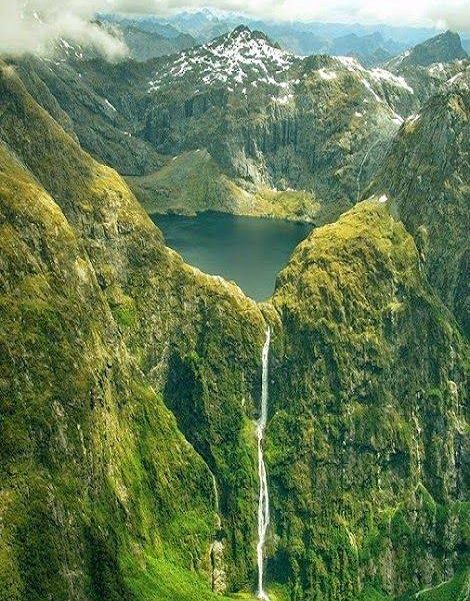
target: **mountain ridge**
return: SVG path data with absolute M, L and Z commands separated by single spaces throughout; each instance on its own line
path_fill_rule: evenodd
M 428 67 L 432 64 L 442 62 L 450 62 L 456 60 L 467 59 L 468 55 L 462 46 L 459 34 L 448 30 L 447 31 L 419 44 L 398 57 L 390 61 L 389 66 L 394 67 L 420 66 L 424 67 Z
M 311 57 L 299 58 L 281 50 L 263 34 L 253 34 L 249 28 L 242 27 L 211 42 L 173 56 L 153 59 L 144 64 L 128 61 L 111 66 L 98 59 L 86 60 L 35 61 L 30 58 L 17 61 L 20 74 L 31 93 L 95 156 L 138 183 L 137 194 L 159 177 L 158 172 L 175 156 L 203 148 L 212 156 L 233 192 L 223 193 L 220 202 L 207 198 L 207 206 L 228 207 L 229 198 L 233 199 L 233 211 L 246 206 L 248 214 L 260 214 L 264 205 L 253 198 L 267 188 L 271 197 L 277 190 L 310 195 L 313 200 L 303 213 L 310 221 L 318 203 L 325 206 L 325 216 L 336 215 L 357 200 L 360 189 L 366 186 L 402 119 L 417 111 L 423 101 L 442 87 L 447 80 L 466 67 L 464 63 L 405 68 L 388 71 L 380 67 L 366 69 L 352 58 Z M 310 94 L 318 94 L 320 106 L 337 98 L 344 115 L 337 114 L 335 123 L 330 113 L 327 122 L 314 114 Z M 332 146 L 330 166 L 321 161 L 318 172 L 309 157 L 317 153 L 316 146 L 325 135 Z M 144 192 L 146 205 L 152 211 L 164 211 L 176 202 L 176 188 L 167 200 L 157 191 L 151 204 L 148 192 Z M 309 134 L 312 119 L 316 122 L 319 140 Z M 286 206 L 279 211 L 268 210 L 268 215 L 288 215 Z M 333 195 L 327 193 L 327 180 L 335 182 Z M 342 100 L 343 93 L 353 95 L 348 104 Z M 362 119 L 364 134 L 357 128 Z M 360 85 L 364 86 L 362 107 Z M 291 217 L 298 218 L 300 208 Z M 223 58 L 229 47 L 230 57 Z

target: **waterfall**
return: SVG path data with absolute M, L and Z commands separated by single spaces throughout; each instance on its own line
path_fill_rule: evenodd
M 261 403 L 261 413 L 256 425 L 257 438 L 258 444 L 258 464 L 259 486 L 258 519 L 258 535 L 257 552 L 258 574 L 258 590 L 257 594 L 258 598 L 265 601 L 269 601 L 268 597 L 263 587 L 264 567 L 264 547 L 269 520 L 269 497 L 266 470 L 263 454 L 263 443 L 264 431 L 267 423 L 268 403 L 268 368 L 269 352 L 271 332 L 269 325 L 266 331 L 266 337 L 262 352 L 262 380 Z
M 212 590 L 216 593 L 224 593 L 227 587 L 227 580 L 225 568 L 224 553 L 224 545 L 223 536 L 221 532 L 222 524 L 220 512 L 220 502 L 217 482 L 214 474 L 211 471 L 214 499 L 214 506 L 216 514 L 216 531 L 214 539 L 210 547 L 209 553 L 212 573 Z
M 213 483 L 214 500 L 215 510 L 217 514 L 220 514 L 220 505 L 218 489 L 216 480 L 215 476 L 211 471 L 212 485 Z

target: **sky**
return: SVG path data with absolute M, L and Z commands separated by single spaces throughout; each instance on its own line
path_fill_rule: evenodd
M 135 14 L 153 14 L 164 16 L 186 9 L 195 9 L 207 6 L 214 9 L 235 11 L 266 19 L 285 20 L 313 20 L 333 22 L 383 23 L 392 25 L 433 26 L 440 29 L 447 28 L 462 31 L 470 31 L 470 0 L 245 0 L 193 0 L 0 0 L 0 52 L 18 53 L 27 52 L 47 52 L 51 42 L 61 37 L 100 49 L 109 58 L 123 56 L 127 50 L 124 45 L 89 21 L 96 12 L 121 12 Z

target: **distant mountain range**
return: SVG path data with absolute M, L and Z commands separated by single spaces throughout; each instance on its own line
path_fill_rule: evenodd
M 280 22 L 256 19 L 248 16 L 235 13 L 204 10 L 178 13 L 170 18 L 164 19 L 153 16 L 136 17 L 102 14 L 99 19 L 148 32 L 157 33 L 170 41 L 183 33 L 200 43 L 209 41 L 242 25 L 248 25 L 251 29 L 262 31 L 285 49 L 299 55 L 323 54 L 354 56 L 366 66 L 376 66 L 398 55 L 407 49 L 436 35 L 436 30 L 431 28 L 400 27 L 380 24 L 372 25 L 309 22 Z M 464 37 L 464 44 L 470 45 L 470 34 Z
M 354 204 L 375 173 L 401 124 L 468 64 L 457 34 L 442 33 L 381 67 L 366 68 L 353 57 L 320 55 L 304 58 L 288 52 L 262 32 L 241 26 L 205 44 L 142 62 L 126 60 L 113 65 L 96 56 L 87 58 L 86 50 L 61 41 L 54 59 L 27 57 L 15 63 L 24 84 L 41 105 L 96 158 L 128 177 L 131 187 L 149 212 L 195 213 L 209 208 L 243 214 L 268 215 L 324 223 Z M 132 27 L 122 26 L 129 36 Z M 162 37 L 148 31 L 145 35 Z
M 155 22 L 150 19 L 132 19 L 113 14 L 114 15 L 103 15 L 99 21 L 110 33 L 122 39 L 130 50 L 130 57 L 142 62 L 160 56 L 173 54 L 196 45 L 197 41 L 193 36 L 186 32 L 181 32 L 169 24 Z

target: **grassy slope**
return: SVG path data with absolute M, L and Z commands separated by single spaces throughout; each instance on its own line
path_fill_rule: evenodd
M 147 176 L 126 178 L 130 186 L 149 214 L 170 212 L 192 214 L 207 210 L 225 211 L 243 215 L 261 216 L 308 221 L 313 220 L 320 207 L 309 192 L 291 190 L 279 191 L 261 187 L 255 191 L 247 191 L 224 174 L 221 169 L 205 149 L 183 153 L 171 160 L 159 171 Z
M 195 575 L 179 569 L 175 562 L 149 559 L 140 573 L 133 571 L 128 580 L 131 588 L 139 601 L 256 601 L 257 597 L 252 592 L 240 592 L 228 595 L 212 593 L 207 584 L 203 582 Z M 268 587 L 269 601 L 288 601 L 289 597 L 280 586 Z
M 468 569 L 459 572 L 450 581 L 445 581 L 436 586 L 424 589 L 416 593 L 402 597 L 397 601 L 467 601 L 470 595 L 470 573 Z M 366 587 L 362 594 L 358 597 L 357 601 L 392 601 L 390 597 L 370 587 Z
M 470 597 L 470 570 L 468 569 L 462 571 L 453 578 L 429 589 L 425 589 L 416 594 L 409 597 L 406 601 L 412 601 L 416 600 L 425 601 L 467 601 Z

